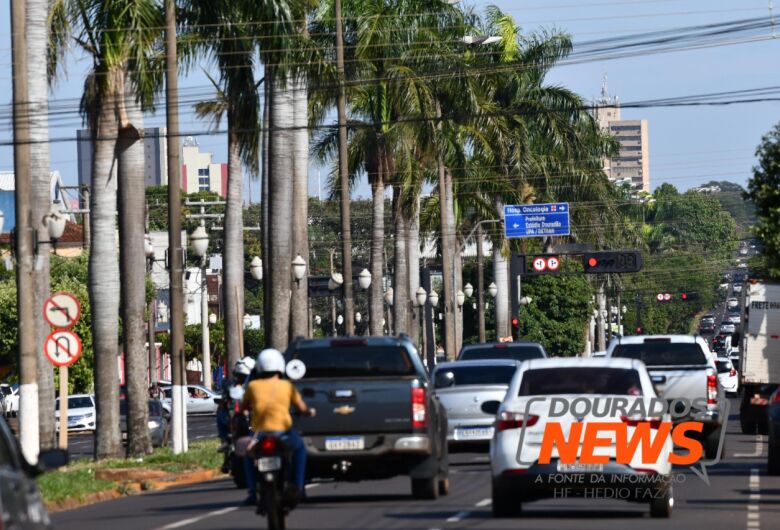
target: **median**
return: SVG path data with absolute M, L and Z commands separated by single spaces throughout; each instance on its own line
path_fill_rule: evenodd
M 128 495 L 211 480 L 222 476 L 220 469 L 223 455 L 217 452 L 219 440 L 204 440 L 190 444 L 188 452 L 175 456 L 168 447 L 156 449 L 152 454 L 142 458 L 112 459 L 97 461 L 79 461 L 59 470 L 44 474 L 36 479 L 48 511 L 54 512 L 67 510 Z

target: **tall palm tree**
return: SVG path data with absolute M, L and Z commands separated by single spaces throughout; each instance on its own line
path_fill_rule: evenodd
M 160 87 L 162 70 L 156 62 L 155 47 L 159 42 L 162 26 L 160 6 L 153 0 L 135 0 L 131 2 L 116 0 L 63 0 L 63 18 L 53 23 L 50 57 L 61 57 L 61 47 L 71 37 L 92 59 L 93 67 L 86 79 L 81 104 L 81 112 L 89 126 L 93 145 L 92 178 L 90 200 L 90 227 L 92 242 L 89 263 L 89 293 L 92 310 L 93 344 L 95 351 L 95 384 L 97 405 L 95 457 L 100 458 L 118 456 L 122 448 L 119 427 L 119 398 L 117 388 L 117 351 L 119 300 L 116 294 L 120 291 L 116 244 L 117 178 L 117 140 L 121 132 L 126 133 L 134 128 L 125 107 L 127 89 L 142 109 L 152 108 L 153 94 Z M 141 385 L 130 385 L 127 398 L 133 402 L 143 399 L 143 415 L 146 414 L 146 388 L 142 396 L 132 395 Z M 143 349 L 143 327 L 140 331 L 141 356 L 145 356 Z M 144 280 L 140 284 L 141 300 L 143 300 Z M 143 216 L 139 224 L 143 232 Z M 127 374 L 136 379 L 138 374 Z M 143 244 L 141 236 L 137 243 Z

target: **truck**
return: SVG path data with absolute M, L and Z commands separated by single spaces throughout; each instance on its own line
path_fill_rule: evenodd
M 767 420 L 767 408 L 769 397 L 780 385 L 780 283 L 753 279 L 747 283 L 743 295 L 742 329 L 740 361 L 741 385 L 743 392 L 740 408 L 740 423 L 742 432 L 746 434 L 755 433 L 766 434 L 768 429 Z
M 410 477 L 412 496 L 419 499 L 435 499 L 449 490 L 446 410 L 437 397 L 419 353 L 408 336 L 394 337 L 348 337 L 317 339 L 302 339 L 292 342 L 285 353 L 286 362 L 298 359 L 305 365 L 305 374 L 294 383 L 307 405 L 317 410 L 314 418 L 295 418 L 294 427 L 300 432 L 307 450 L 307 480 L 359 481 L 404 476 Z

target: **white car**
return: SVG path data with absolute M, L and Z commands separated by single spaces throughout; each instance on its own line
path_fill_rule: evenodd
M 523 502 L 559 496 L 562 480 L 569 495 L 621 490 L 620 499 L 649 503 L 652 517 L 670 517 L 673 504 L 669 458 L 673 446 L 671 436 L 667 436 L 654 461 L 648 461 L 635 452 L 627 463 L 617 463 L 617 445 L 613 442 L 591 448 L 593 455 L 610 459 L 604 464 L 579 463 L 585 448 L 581 441 L 576 450 L 577 462 L 564 462 L 556 446 L 551 447 L 549 462 L 542 463 L 542 444 L 547 425 L 558 430 L 569 441 L 575 428 L 586 429 L 589 424 L 625 424 L 627 436 L 630 440 L 640 423 L 650 423 L 649 432 L 655 432 L 661 422 L 671 421 L 667 415 L 656 417 L 626 416 L 627 412 L 604 406 L 608 399 L 625 401 L 629 410 L 641 400 L 646 410 L 651 408 L 651 400 L 658 397 L 644 364 L 640 360 L 624 358 L 553 358 L 525 361 L 515 374 L 503 401 L 497 408 L 496 427 L 490 450 L 493 514 L 499 518 L 520 514 Z M 573 400 L 591 402 L 591 412 L 563 410 L 553 418 L 552 401 L 573 404 Z M 599 437 L 615 439 L 608 429 L 600 432 Z M 598 418 L 592 413 L 599 408 L 607 413 Z
M 0 402 L 2 402 L 2 411 L 6 417 L 17 416 L 19 408 L 19 392 L 18 385 L 0 384 Z
M 742 284 L 734 284 L 733 287 L 733 292 L 738 294 L 742 292 Z
M 221 395 L 212 391 L 201 385 L 187 385 L 187 401 L 186 406 L 187 414 L 215 414 L 217 410 L 218 406 L 215 400 L 221 398 Z M 166 413 L 170 414 L 172 409 L 171 392 L 171 387 L 163 387 L 160 400 Z
M 718 375 L 718 380 L 724 390 L 728 394 L 737 394 L 738 388 L 739 375 L 732 362 L 729 357 L 718 357 L 715 359 Z
M 736 328 L 735 324 L 729 321 L 722 321 L 719 327 L 719 333 L 729 334 L 733 334 L 736 333 Z
M 96 419 L 95 396 L 86 394 L 77 394 L 68 397 L 68 409 L 67 413 L 68 431 L 94 431 L 96 427 Z M 59 410 L 60 399 L 56 397 L 55 404 L 55 411 L 56 429 L 59 430 L 60 408 Z
M 733 298 L 728 298 L 726 301 L 727 309 L 738 308 L 739 306 L 739 301 L 737 298 L 731 297 Z

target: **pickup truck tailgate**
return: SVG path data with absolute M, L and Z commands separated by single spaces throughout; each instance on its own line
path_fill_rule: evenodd
M 307 404 L 318 410 L 315 417 L 296 421 L 296 427 L 305 435 L 359 433 L 363 434 L 380 433 L 411 432 L 411 390 L 414 377 L 401 379 L 363 378 L 331 380 L 327 379 L 310 379 L 301 381 L 296 385 Z
M 673 399 L 684 398 L 690 400 L 706 397 L 707 387 L 707 374 L 706 367 L 698 366 L 685 367 L 675 366 L 652 366 L 647 368 L 651 376 L 655 381 L 655 385 L 660 395 L 669 399 Z M 658 377 L 663 378 L 662 382 L 658 382 Z

